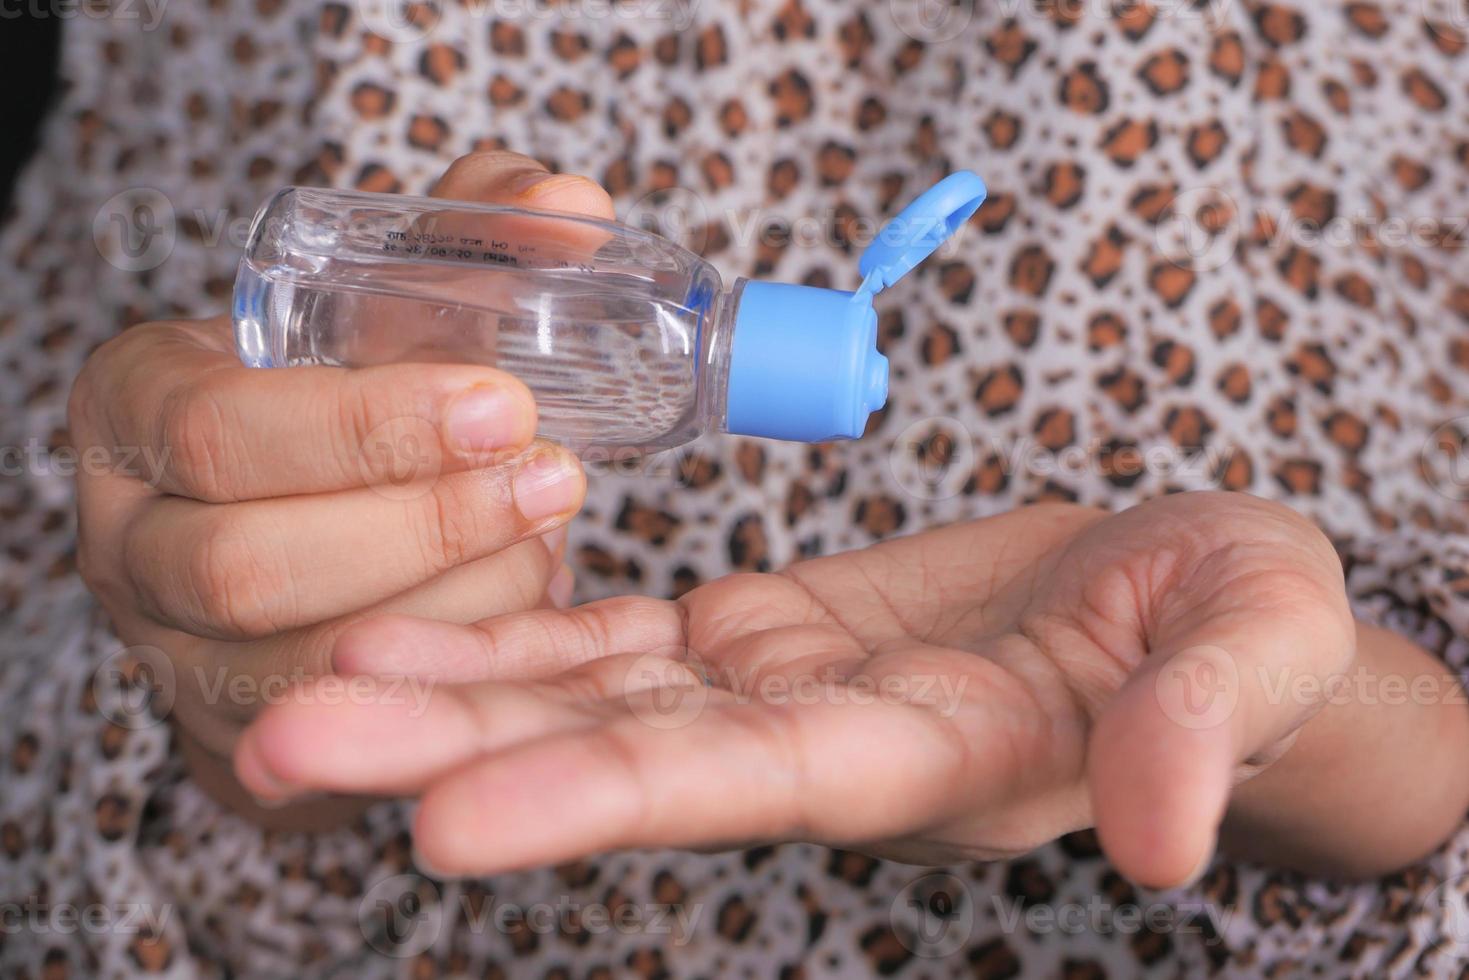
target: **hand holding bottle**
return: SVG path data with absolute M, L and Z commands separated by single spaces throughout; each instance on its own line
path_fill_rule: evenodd
M 70 435 L 79 449 L 156 462 L 156 467 L 81 473 L 79 565 L 125 643 L 162 653 L 174 675 L 173 714 L 200 779 L 225 796 L 230 790 L 219 778 L 238 731 L 268 698 L 298 678 L 324 672 L 337 634 L 364 616 L 395 612 L 459 623 L 569 599 L 572 579 L 561 563 L 565 524 L 581 505 L 586 482 L 576 458 L 556 446 L 533 443 L 537 406 L 523 383 L 502 371 L 475 365 L 393 364 L 356 371 L 322 366 L 264 373 L 240 365 L 227 319 L 153 323 L 130 328 L 91 356 L 75 386 L 69 406 Z M 439 195 L 611 215 L 607 194 L 585 178 L 551 175 L 530 159 L 502 152 L 467 157 L 451 168 L 435 191 Z
M 877 296 L 962 230 L 986 197 L 984 181 L 975 173 L 957 170 L 926 189 L 879 229 L 861 253 L 852 290 L 738 279 L 726 294 L 718 270 L 699 256 L 649 231 L 587 216 L 513 206 L 305 188 L 282 188 L 256 215 L 237 274 L 232 314 L 241 361 L 261 369 L 320 364 L 357 367 L 404 361 L 478 363 L 508 371 L 526 383 L 537 399 L 541 435 L 575 448 L 638 454 L 676 448 L 709 431 L 813 442 L 858 437 L 887 398 L 888 363 L 877 349 Z

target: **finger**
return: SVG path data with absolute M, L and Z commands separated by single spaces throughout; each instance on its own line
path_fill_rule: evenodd
M 416 793 L 454 768 L 482 755 L 534 738 L 591 727 L 611 717 L 619 708 L 621 699 L 653 682 L 630 668 L 629 661 L 646 659 L 632 655 L 591 663 L 560 675 L 550 682 L 454 685 L 427 679 L 361 677 L 359 696 L 333 696 L 335 692 L 349 693 L 359 679 L 317 678 L 297 686 L 288 700 L 267 710 L 248 728 L 235 752 L 237 771 L 256 791 L 275 801 L 310 791 L 323 791 L 393 795 Z M 657 682 L 676 676 L 687 686 L 703 683 L 688 667 L 668 662 L 669 672 L 659 671 Z M 359 748 L 368 741 L 382 748 L 366 755 Z
M 681 727 L 662 730 L 631 714 L 595 727 L 559 733 L 504 749 L 456 769 L 426 790 L 415 821 L 415 844 L 430 865 L 447 873 L 478 873 L 539 866 L 616 849 L 647 847 L 709 847 L 735 841 L 821 840 L 839 845 L 897 837 L 951 811 L 965 755 L 929 713 L 895 706 L 737 704 L 724 697 Z M 876 782 L 853 778 L 853 772 L 871 773 Z
M 360 622 L 367 618 L 388 615 L 431 618 L 445 623 L 468 624 L 486 618 L 516 613 L 535 608 L 559 570 L 560 552 L 553 539 L 555 532 L 512 545 L 489 557 L 459 565 L 437 577 L 379 603 L 351 613 L 341 622 Z M 331 663 L 328 652 L 317 662 L 326 670 Z
M 524 384 L 502 371 L 470 364 L 391 364 L 353 370 L 326 366 L 264 371 L 242 367 L 229 345 L 226 319 L 144 327 L 110 359 L 101 395 L 118 446 L 137 447 L 150 466 L 154 489 L 202 501 L 223 502 L 332 491 L 427 477 L 479 465 L 498 452 L 512 453 L 528 445 L 535 431 L 535 401 Z
M 425 485 L 408 487 L 405 500 L 373 488 L 340 493 L 244 502 L 224 509 L 179 498 L 164 498 L 146 510 L 128 531 L 125 554 L 143 609 L 161 622 L 191 634 L 222 639 L 248 639 L 320 622 L 383 600 L 465 563 L 488 556 L 518 541 L 566 522 L 581 504 L 586 479 L 574 457 L 560 447 L 540 444 L 512 465 L 448 475 Z
M 1241 604 L 1225 589 L 1181 631 L 1164 639 L 1101 712 L 1091 739 L 1087 772 L 1097 832 L 1108 857 L 1128 878 L 1149 887 L 1170 887 L 1193 882 L 1207 868 L 1240 766 L 1292 734 L 1319 706 L 1280 698 L 1281 680 L 1306 678 L 1322 687 L 1351 660 L 1355 640 L 1345 599 L 1312 579 L 1275 577 L 1269 598 Z
M 427 582 L 325 624 L 262 639 L 230 644 L 226 654 L 253 674 L 292 674 L 298 678 L 329 673 L 372 673 L 368 671 L 334 671 L 331 656 L 338 637 L 363 622 L 378 619 L 419 617 L 447 624 L 468 624 L 486 618 L 512 614 L 539 607 L 558 572 L 557 554 L 548 549 L 543 537 L 518 543 L 487 558 L 462 564 Z
M 431 195 L 437 197 L 562 211 L 607 220 L 616 218 L 610 195 L 599 185 L 586 177 L 572 174 L 555 174 L 533 158 L 507 151 L 492 151 L 469 154 L 456 160 L 434 186 Z
M 316 791 L 402 795 L 415 793 L 449 769 L 474 756 L 540 733 L 595 724 L 596 713 L 527 686 L 440 686 L 430 679 L 357 677 L 350 680 L 326 676 L 304 684 L 294 691 L 289 702 L 268 709 L 241 735 L 233 756 L 237 776 L 256 796 L 277 801 Z M 362 684 L 355 695 L 346 694 L 354 684 Z M 375 750 L 365 754 L 360 747 L 371 744 Z
M 330 672 L 330 652 L 338 634 L 356 620 L 388 614 L 415 615 L 461 623 L 531 608 L 542 600 L 545 584 L 553 578 L 557 560 L 541 540 L 527 540 L 484 559 L 459 566 L 429 582 L 330 623 L 245 642 L 224 642 L 190 637 L 138 617 L 129 626 L 130 635 L 168 652 L 177 688 L 172 713 L 210 752 L 227 758 L 243 725 L 269 704 L 280 700 L 290 685 Z
M 434 230 L 481 240 L 488 239 L 512 244 L 517 262 L 524 260 L 530 267 L 554 270 L 579 267 L 590 261 L 614 234 L 598 222 L 616 219 L 612 202 L 605 190 L 594 182 L 578 175 L 552 173 L 537 161 L 515 153 L 496 151 L 469 155 L 456 160 L 431 192 L 433 196 L 504 206 L 509 209 L 497 214 L 443 212 L 432 217 Z M 479 283 L 477 303 L 485 303 L 484 284 Z M 568 215 L 563 220 L 553 213 Z M 526 209 L 538 212 L 527 216 Z
M 405 697 L 328 703 L 316 685 L 303 686 L 295 702 L 270 709 L 250 727 L 235 754 L 237 772 L 254 793 L 281 800 L 309 791 L 400 794 L 459 780 L 459 773 L 493 769 L 497 760 L 522 773 L 540 760 L 581 760 L 553 781 L 536 778 L 516 795 L 546 792 L 561 843 L 510 863 L 529 863 L 618 846 L 707 846 L 731 840 L 769 840 L 797 836 L 844 841 L 890 837 L 961 805 L 953 786 L 968 756 L 932 714 L 894 705 L 834 700 L 813 704 L 739 703 L 734 692 L 707 689 L 695 671 L 669 660 L 649 678 L 648 656 L 628 655 L 594 662 L 544 683 L 435 686 L 418 704 Z M 881 794 L 846 777 L 857 759 L 883 774 Z M 557 804 L 584 793 L 597 795 L 587 812 L 568 819 Z M 442 866 L 458 870 L 500 860 L 480 851 Z M 672 783 L 658 775 L 663 766 L 687 766 L 689 779 Z M 451 800 L 442 818 L 460 826 L 468 810 Z M 714 751 L 722 763 L 717 771 L 696 762 Z M 368 756 L 359 750 L 366 740 L 384 747 Z M 644 819 L 617 818 L 636 809 Z M 600 778 L 610 756 L 611 779 Z
M 409 674 L 451 683 L 498 679 L 530 679 L 548 677 L 581 664 L 620 653 L 649 653 L 678 660 L 686 650 L 684 617 L 678 603 L 639 597 L 621 597 L 591 603 L 565 611 L 543 609 L 491 618 L 467 627 L 442 622 L 398 616 L 376 618 L 353 625 L 339 637 L 332 655 L 333 671 L 345 674 Z
M 470 629 L 399 617 L 365 621 L 342 634 L 333 657 L 334 669 L 349 673 L 416 673 L 458 683 L 478 680 L 540 678 L 593 659 L 636 650 L 682 660 L 690 655 L 689 643 L 696 643 L 702 651 L 720 650 L 722 656 L 741 651 L 740 638 L 828 617 L 818 600 L 790 576 L 749 574 L 730 576 L 692 591 L 676 601 L 630 598 L 604 600 L 561 612 L 545 609 L 480 621 Z M 687 635 L 690 622 L 703 620 L 698 637 Z M 794 645 L 784 655 L 798 654 L 802 648 Z

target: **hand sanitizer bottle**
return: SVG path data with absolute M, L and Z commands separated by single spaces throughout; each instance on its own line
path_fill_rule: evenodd
M 656 235 L 624 225 L 561 213 L 434 199 L 303 188 L 284 188 L 256 216 L 235 285 L 233 316 L 238 353 L 245 364 L 260 367 L 315 365 L 358 367 L 394 362 L 462 362 L 490 365 L 519 377 L 537 397 L 540 435 L 579 450 L 595 447 L 650 452 L 677 447 L 708 431 L 809 442 L 858 437 L 887 396 L 888 364 L 876 348 L 875 297 L 953 235 L 983 202 L 986 187 L 974 173 L 957 171 L 933 186 L 884 226 L 860 258 L 861 287 L 850 291 L 739 279 L 727 294 L 715 269 L 700 257 Z

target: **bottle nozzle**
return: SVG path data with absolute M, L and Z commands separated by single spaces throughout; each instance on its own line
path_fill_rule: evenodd
M 882 353 L 877 353 L 870 359 L 865 402 L 865 408 L 869 414 L 882 408 L 886 403 L 888 395 L 889 373 L 889 361 Z
M 876 314 L 872 304 L 877 293 L 903 276 L 955 233 L 982 203 L 987 192 L 980 177 L 963 170 L 932 186 L 883 227 L 861 258 L 862 286 L 856 293 L 777 283 L 746 283 L 735 316 L 727 395 L 727 429 L 732 433 L 811 442 L 862 436 L 869 415 L 887 403 L 889 360 L 876 349 Z

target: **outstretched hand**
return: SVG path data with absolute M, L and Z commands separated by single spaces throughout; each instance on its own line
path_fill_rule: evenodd
M 1196 493 L 1161 498 L 1115 515 L 1077 506 L 1039 505 L 795 565 L 782 573 L 727 576 L 673 601 L 627 598 L 498 616 L 468 627 L 396 616 L 362 622 L 340 636 L 332 663 L 337 673 L 428 676 L 437 682 L 426 706 L 404 701 L 273 706 L 245 732 L 234 755 L 238 777 L 262 798 L 285 799 L 310 790 L 422 795 L 414 836 L 425 862 L 446 872 L 479 873 L 557 862 L 620 847 L 726 847 L 754 841 L 814 840 L 923 864 L 1020 854 L 1069 831 L 1092 826 L 1118 870 L 1140 883 L 1165 887 L 1189 880 L 1206 866 L 1233 786 L 1277 760 L 1318 705 L 1279 694 L 1282 680 L 1324 682 L 1352 664 L 1357 639 L 1336 554 L 1316 527 L 1283 507 L 1240 494 Z

